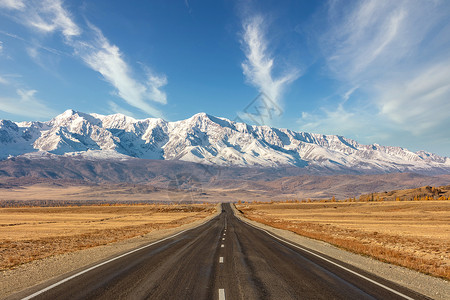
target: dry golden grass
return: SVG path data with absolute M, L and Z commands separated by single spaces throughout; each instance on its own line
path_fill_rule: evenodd
M 53 207 L 0 208 L 0 269 L 8 269 L 20 264 L 54 255 L 106 244 L 146 234 L 154 230 L 176 227 L 211 215 L 216 210 L 213 205 L 199 205 L 128 205 L 104 206 Z
M 450 279 L 450 201 L 438 201 L 412 202 L 379 202 L 357 203 L 333 203 L 245 204 L 237 206 L 248 218 L 280 229 L 286 229 L 304 236 L 325 241 L 350 251 L 370 256 L 380 260 L 409 268 L 428 274 L 443 278 Z

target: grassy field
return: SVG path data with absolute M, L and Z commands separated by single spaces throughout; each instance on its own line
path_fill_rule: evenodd
M 410 201 L 400 202 L 393 201 L 389 202 L 337 203 L 304 203 L 242 204 L 237 206 L 248 218 L 280 229 L 286 229 L 307 237 L 325 241 L 350 251 L 369 256 L 391 263 L 417 270 L 424 273 L 444 278 L 450 279 L 450 201 Z
M 215 205 L 127 205 L 105 206 L 45 207 L 0 208 L 0 269 L 5 270 L 20 264 L 54 255 L 106 244 L 146 234 L 155 230 L 175 227 L 207 217 L 215 212 Z

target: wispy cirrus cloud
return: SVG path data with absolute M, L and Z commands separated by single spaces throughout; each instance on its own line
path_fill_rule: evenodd
M 192 13 L 192 9 L 190 5 L 188 0 L 184 0 L 185 5 L 188 10 L 188 13 L 191 14 Z
M 24 1 L 20 0 L 0 0 L 0 9 L 1 7 L 14 10 L 20 10 L 24 8 L 25 8 L 25 6 Z
M 103 79 L 115 88 L 115 94 L 129 104 L 144 112 L 156 117 L 162 117 L 162 112 L 154 107 L 153 103 L 167 104 L 167 94 L 161 89 L 168 83 L 165 75 L 156 75 L 147 68 L 140 73 L 144 74 L 141 79 L 136 79 L 136 75 L 133 69 L 124 59 L 124 55 L 117 46 L 111 43 L 103 34 L 100 29 L 89 23 L 83 29 L 76 23 L 68 10 L 64 8 L 62 0 L 45 0 L 43 1 L 34 1 L 20 2 L 24 5 L 17 6 L 17 13 L 15 20 L 39 32 L 46 34 L 61 33 L 64 37 L 63 42 L 72 48 L 75 56 L 81 59 L 87 66 L 101 75 Z M 36 47 L 27 49 L 31 58 L 37 59 Z M 15 8 L 8 4 L 10 9 Z
M 349 5 L 340 1 L 330 1 L 327 8 L 327 29 L 320 37 L 320 46 L 325 56 L 326 62 L 331 71 L 340 79 L 355 80 L 363 73 L 368 77 L 377 69 L 381 67 L 380 63 L 394 62 L 402 58 L 409 47 L 401 45 L 406 41 L 410 44 L 409 35 L 405 37 L 404 27 L 408 13 L 406 8 L 402 5 L 397 5 L 402 1 L 375 1 L 374 0 L 353 2 Z M 403 38 L 398 39 L 399 35 Z M 395 47 L 396 51 L 392 51 Z
M 81 30 L 78 25 L 76 25 L 68 11 L 63 8 L 61 0 L 42 0 L 37 2 L 33 2 L 29 6 L 33 9 L 27 11 L 28 17 L 26 21 L 25 21 L 28 26 L 35 28 L 43 32 L 47 32 L 51 33 L 57 31 L 61 31 L 65 38 L 69 38 L 81 35 Z
M 268 41 L 265 32 L 267 24 L 261 14 L 256 16 L 248 17 L 243 21 L 243 32 L 241 42 L 244 53 L 246 57 L 245 61 L 241 64 L 246 81 L 258 89 L 258 91 L 266 95 L 271 100 L 266 103 L 269 109 L 276 109 L 272 106 L 282 107 L 281 102 L 283 94 L 288 85 L 297 79 L 300 75 L 300 71 L 294 68 L 281 70 L 279 77 L 274 75 L 275 64 L 275 60 L 268 50 Z
M 341 89 L 348 90 L 334 106 L 323 107 L 315 114 L 300 118 L 299 122 L 304 130 L 322 130 L 329 132 L 343 126 L 335 123 L 333 119 L 342 115 L 345 119 L 349 114 L 353 115 L 351 122 L 367 125 L 342 128 L 341 134 L 355 136 L 360 134 L 369 127 L 378 127 L 382 123 L 385 131 L 379 131 L 379 135 L 371 136 L 381 142 L 392 143 L 401 138 L 398 134 L 410 136 L 409 142 L 419 139 L 428 140 L 430 136 L 434 136 L 436 141 L 447 141 L 445 145 L 450 145 L 448 112 L 450 108 L 450 64 L 450 21 L 448 17 L 450 10 L 450 3 L 446 1 L 388 1 L 370 0 L 349 2 L 349 1 L 328 1 L 322 13 L 317 16 L 317 21 L 325 24 L 321 33 L 315 32 L 318 46 L 322 53 L 329 75 L 340 81 Z M 366 114 L 370 110 L 370 117 Z
M 161 117 L 162 113 L 151 105 L 149 101 L 157 102 L 163 104 L 167 104 L 167 99 L 166 94 L 159 89 L 168 83 L 165 76 L 159 76 L 148 73 L 146 80 L 141 81 L 135 80 L 132 76 L 132 71 L 128 64 L 124 60 L 123 55 L 118 47 L 110 43 L 98 28 L 90 24 L 89 27 L 92 33 L 92 38 L 89 39 L 90 43 L 83 41 L 78 41 L 71 43 L 75 50 L 75 53 L 92 69 L 100 73 L 106 81 L 116 88 L 117 95 L 131 105 L 153 116 Z
M 34 89 L 24 88 L 22 83 L 20 81 L 21 76 L 17 74 L 0 74 L 0 85 L 2 85 L 2 92 L 8 95 L 0 95 L 0 111 L 19 116 L 41 119 L 49 119 L 55 116 L 58 113 L 54 109 L 47 105 L 45 101 L 35 96 L 39 92 Z
M 443 133 L 443 138 L 450 139 L 450 135 L 448 130 L 450 127 L 450 60 L 433 64 L 415 72 L 411 75 L 403 79 L 398 79 L 391 82 L 383 82 L 377 87 L 378 91 L 378 95 L 376 101 L 381 114 L 386 116 L 396 124 L 406 128 L 407 130 L 416 135 L 428 134 L 431 131 Z
M 36 118 L 47 118 L 49 119 L 55 116 L 58 113 L 49 107 L 41 100 L 36 97 L 37 90 L 16 89 L 16 96 L 12 97 L 0 97 L 0 111 L 20 116 Z
M 9 83 L 8 80 L 7 80 L 3 77 L 0 75 L 0 84 L 7 85 Z
M 4 0 L 0 0 L 0 8 L 2 7 L 11 10 L 15 13 L 14 18 L 16 22 L 17 22 L 44 33 L 62 32 L 65 38 L 70 38 L 74 36 L 79 36 L 82 32 L 80 28 L 72 19 L 72 17 L 68 11 L 64 9 L 61 0 L 32 0 L 26 1 Z

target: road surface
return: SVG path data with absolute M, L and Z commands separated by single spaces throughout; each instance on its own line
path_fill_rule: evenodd
M 222 213 L 205 224 L 148 246 L 86 270 L 78 271 L 62 281 L 50 282 L 14 296 L 13 298 L 36 299 L 202 299 L 367 299 L 428 299 L 423 296 L 327 257 L 307 249 L 302 249 L 291 243 L 283 241 L 268 233 L 247 224 L 235 217 L 229 204 L 223 204 Z

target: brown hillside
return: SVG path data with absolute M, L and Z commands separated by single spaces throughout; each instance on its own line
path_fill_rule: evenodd
M 388 191 L 370 194 L 361 195 L 360 199 L 363 200 L 420 200 L 448 200 L 450 197 L 450 184 L 445 186 L 436 187 L 428 186 L 424 186 L 419 188 L 407 189 Z

